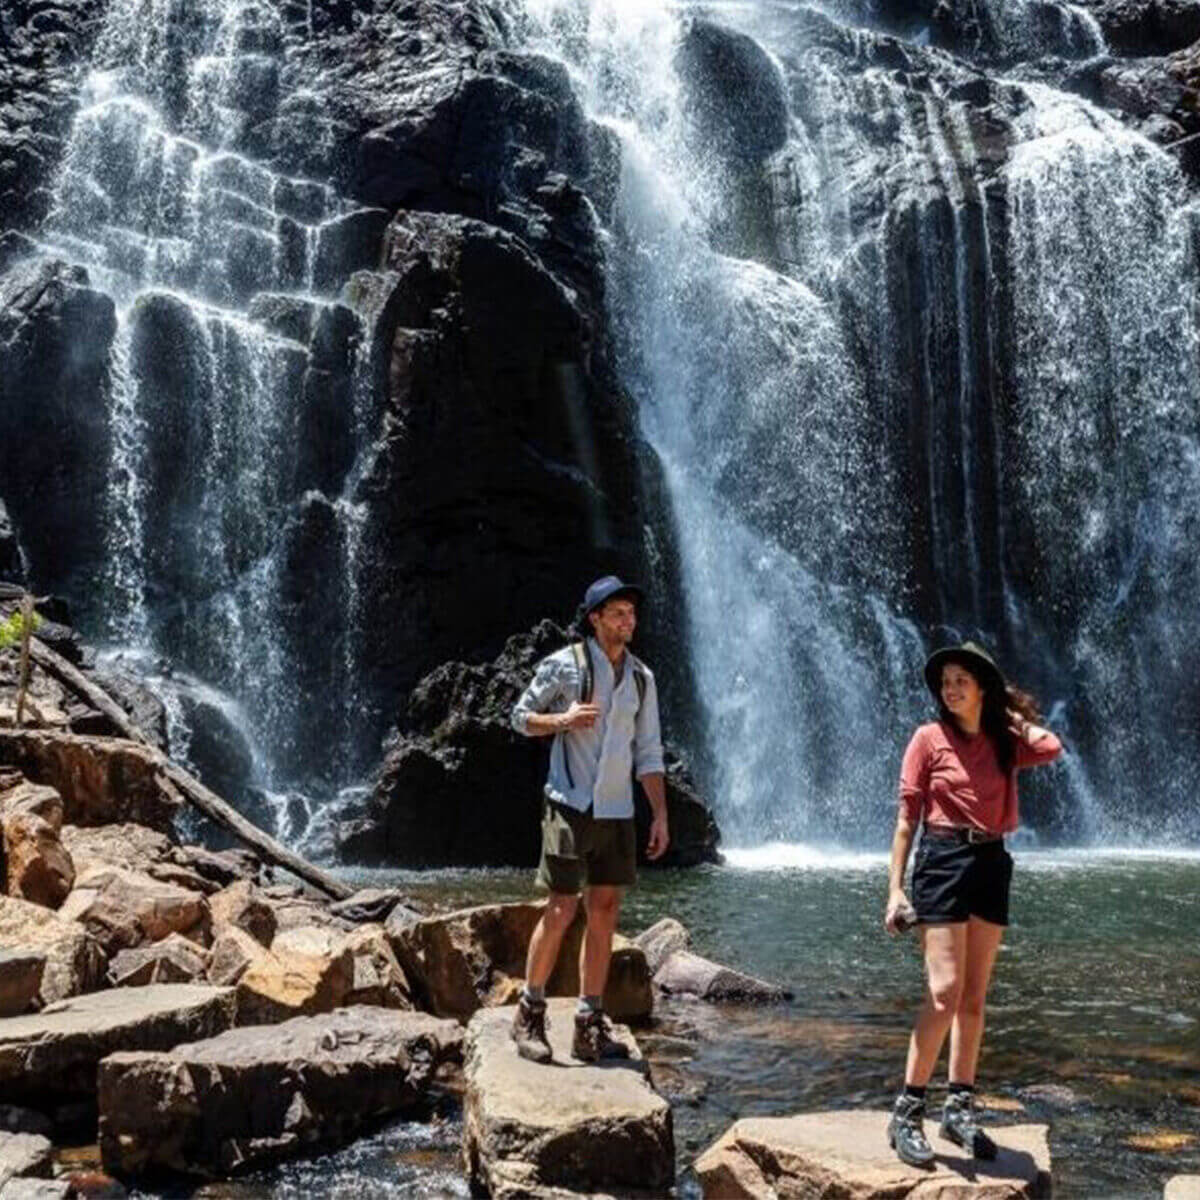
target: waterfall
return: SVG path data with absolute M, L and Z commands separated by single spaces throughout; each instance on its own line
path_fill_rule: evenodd
M 98 41 L 40 240 L 44 251 L 81 264 L 118 305 L 119 325 L 109 368 L 111 455 L 106 517 L 108 572 L 97 607 L 112 644 L 136 655 L 168 652 L 177 666 L 227 694 L 224 711 L 245 724 L 259 747 L 258 783 L 272 789 L 312 774 L 345 783 L 358 769 L 346 752 L 356 699 L 353 622 L 361 618 L 354 581 L 363 518 L 344 492 L 345 479 L 315 477 L 305 382 L 318 338 L 361 365 L 363 332 L 332 295 L 341 224 L 359 209 L 324 181 L 282 174 L 271 166 L 261 139 L 279 105 L 284 19 L 274 5 L 253 0 L 113 0 Z M 328 591 L 337 607 L 324 629 L 294 628 L 287 558 L 323 519 L 323 504 L 333 525 Z M 313 658 L 306 640 L 337 641 L 340 665 L 325 679 L 297 675 L 300 661 Z M 351 458 L 365 454 L 369 415 L 360 383 L 346 380 L 353 399 Z M 328 748 L 316 745 L 310 731 L 327 708 L 343 727 Z M 338 695 L 306 694 L 315 686 Z
M 1087 102 L 1020 79 L 981 80 L 942 55 L 913 66 L 919 51 L 797 5 L 728 5 L 701 10 L 603 0 L 526 0 L 530 44 L 565 61 L 590 114 L 622 139 L 621 181 L 610 246 L 611 300 L 625 382 L 638 401 L 643 428 L 664 462 L 678 529 L 697 681 L 706 710 L 718 811 L 732 841 L 874 842 L 888 826 L 902 742 L 930 707 L 919 669 L 929 647 L 975 635 L 998 646 L 1018 679 L 1033 685 L 1069 740 L 1068 759 L 1032 785 L 1034 824 L 1079 840 L 1195 837 L 1200 743 L 1177 716 L 1196 704 L 1197 432 L 1194 212 L 1172 159 Z M 726 50 L 776 75 L 788 109 L 786 137 L 753 161 L 689 126 L 698 106 L 679 65 L 694 20 L 714 12 L 758 48 Z M 1010 58 L 1040 56 L 1046 20 L 1058 23 L 1062 52 L 1087 57 L 1104 47 L 1093 18 L 1069 5 L 976 5 Z M 730 121 L 753 133 L 744 90 L 722 94 Z

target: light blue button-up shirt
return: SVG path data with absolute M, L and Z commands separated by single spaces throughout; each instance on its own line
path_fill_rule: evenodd
M 619 683 L 615 678 L 614 667 L 594 639 L 589 639 L 594 679 L 591 700 L 600 712 L 592 728 L 574 728 L 554 737 L 545 792 L 551 800 L 583 812 L 592 806 L 597 819 L 622 819 L 634 816 L 632 778 L 664 772 L 656 685 L 652 672 L 627 651 Z M 581 673 L 568 646 L 539 662 L 535 676 L 512 710 L 513 729 L 529 737 L 529 714 L 565 712 L 573 701 L 581 700 Z M 635 660 L 645 679 L 645 693 L 640 705 L 634 671 Z

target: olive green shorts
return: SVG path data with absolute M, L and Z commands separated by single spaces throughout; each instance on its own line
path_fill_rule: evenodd
M 595 819 L 591 810 L 583 812 L 553 802 L 546 798 L 543 803 L 542 834 L 542 851 L 537 877 L 537 885 L 554 893 L 577 894 L 586 886 L 632 886 L 636 878 L 636 836 L 634 819 Z

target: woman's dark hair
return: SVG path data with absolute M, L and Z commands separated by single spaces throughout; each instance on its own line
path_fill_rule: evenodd
M 1013 769 L 1016 755 L 1015 739 L 1009 730 L 1008 709 L 1012 709 L 1031 723 L 1040 723 L 1042 717 L 1035 699 L 1029 694 L 1008 683 L 1002 693 L 991 687 L 970 658 L 947 657 L 946 662 L 960 666 L 972 676 L 984 691 L 981 725 L 983 731 L 993 742 L 999 767 L 1006 775 Z M 958 727 L 956 719 L 939 698 L 940 717 L 943 722 Z

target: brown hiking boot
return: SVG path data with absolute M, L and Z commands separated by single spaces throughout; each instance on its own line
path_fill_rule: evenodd
M 602 1011 L 595 1010 L 587 1013 L 576 1013 L 572 1055 L 582 1061 L 592 1062 L 609 1059 L 625 1059 L 629 1057 L 628 1046 L 611 1038 L 607 1019 Z
M 523 995 L 517 1005 L 511 1029 L 511 1036 L 515 1043 L 519 1055 L 531 1061 L 542 1064 L 550 1063 L 553 1057 L 546 1033 L 546 1008 L 544 1004 L 538 1005 L 530 1004 Z

